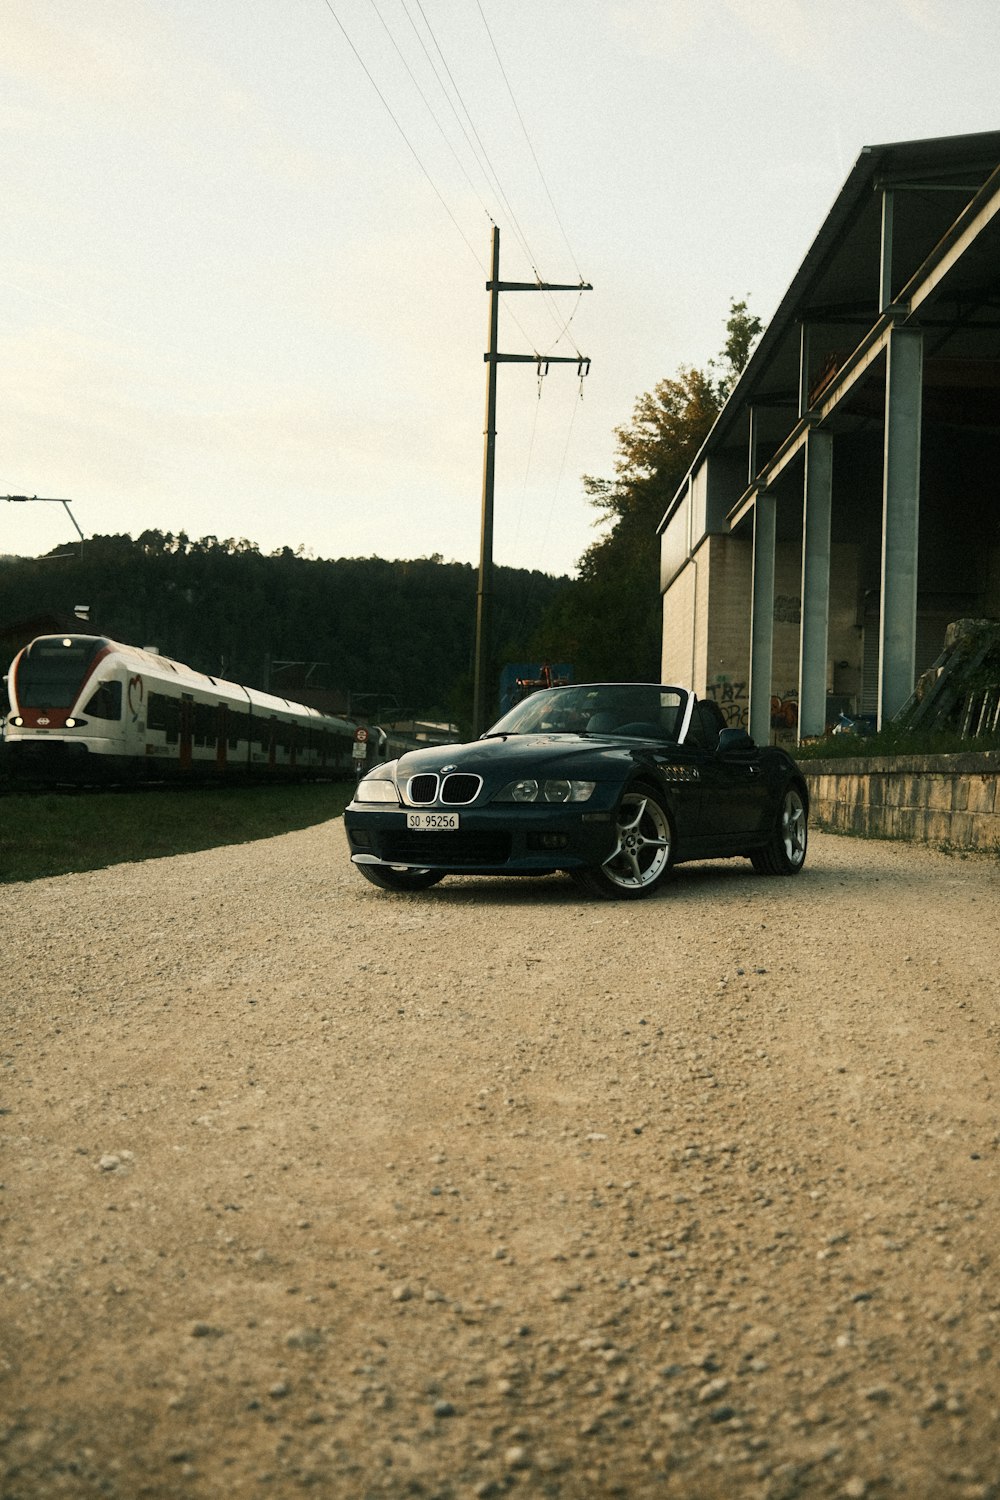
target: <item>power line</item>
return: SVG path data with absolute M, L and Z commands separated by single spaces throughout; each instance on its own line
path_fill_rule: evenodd
M 478 254 L 430 174 L 395 114 L 333 7 L 332 0 L 322 0 L 365 74 L 432 190 L 451 220 L 466 245 L 480 267 L 485 270 Z
M 520 125 L 543 187 L 576 271 L 582 282 L 583 276 L 550 191 L 518 104 L 481 4 L 479 0 L 475 0 L 487 35 Z
M 473 119 L 422 5 L 421 0 L 416 0 L 416 4 L 428 33 L 460 106 L 470 126 L 478 148 L 478 159 L 488 181 L 492 177 L 492 186 L 503 204 L 515 234 L 537 279 L 540 279 L 535 257 L 480 136 Z
M 485 214 L 492 220 L 492 214 L 473 182 L 425 93 L 384 17 L 378 9 L 376 0 L 370 0 L 370 4 L 387 35 L 395 51 L 447 146 L 470 189 L 477 198 Z M 461 122 L 448 95 L 441 82 L 432 59 L 418 31 L 406 6 L 406 0 L 402 0 L 403 10 L 425 55 L 445 98 L 461 128 Z

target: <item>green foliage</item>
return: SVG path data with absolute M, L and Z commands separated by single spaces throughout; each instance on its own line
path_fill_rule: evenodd
M 710 361 L 708 372 L 686 367 L 637 398 L 631 424 L 615 428 L 618 449 L 613 479 L 585 476 L 584 488 L 599 515 L 596 525 L 606 528 L 580 559 L 580 581 L 563 591 L 549 608 L 536 638 L 537 656 L 574 662 L 577 679 L 659 680 L 661 645 L 661 612 L 659 582 L 659 523 L 710 430 L 763 325 L 748 312 L 746 302 L 732 302 L 721 362 Z
M 0 883 L 13 883 L 267 838 L 341 816 L 353 789 L 353 783 L 255 787 L 145 789 L 128 792 L 53 793 L 45 796 L 9 795 L 1 800 L 4 834 L 0 866 Z
M 274 663 L 315 664 L 309 686 L 374 697 L 389 714 L 455 717 L 456 693 L 468 675 L 474 637 L 477 572 L 471 565 L 442 561 L 439 555 L 394 563 L 377 557 L 319 561 L 285 547 L 267 557 L 248 541 L 145 531 L 134 540 L 128 535 L 99 536 L 87 541 L 82 553 L 54 560 L 15 559 L 0 569 L 0 626 L 47 612 L 69 613 L 80 600 L 90 604 L 90 630 L 136 646 L 150 645 L 196 669 L 252 686 L 264 686 L 270 660 L 271 688 L 293 699 L 305 679 L 302 665 L 277 668 Z M 528 657 L 532 635 L 546 608 L 566 582 L 542 573 L 498 567 L 494 571 L 494 614 L 498 681 L 500 663 Z
M 899 724 L 890 724 L 872 735 L 832 734 L 796 747 L 791 752 L 797 760 L 858 759 L 910 756 L 931 756 L 960 753 L 1000 751 L 1000 735 L 994 734 L 972 738 L 963 736 L 956 730 L 915 730 Z

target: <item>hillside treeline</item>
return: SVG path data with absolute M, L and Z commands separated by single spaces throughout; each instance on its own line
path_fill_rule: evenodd
M 127 535 L 94 536 L 77 555 L 0 560 L 0 627 L 51 612 L 69 616 L 77 604 L 89 605 L 90 624 L 78 627 L 135 645 L 154 645 L 164 654 L 210 674 L 295 696 L 304 682 L 303 669 L 285 663 L 316 664 L 309 677 L 309 686 L 331 690 L 384 717 L 419 715 L 467 720 L 470 706 L 478 570 L 468 564 L 443 561 L 439 555 L 407 561 L 386 561 L 376 557 L 327 560 L 307 557 L 286 548 L 267 556 L 249 542 L 145 531 L 136 540 Z M 495 681 L 504 662 L 534 660 L 529 651 L 541 618 L 569 581 L 538 572 L 499 567 L 494 568 Z

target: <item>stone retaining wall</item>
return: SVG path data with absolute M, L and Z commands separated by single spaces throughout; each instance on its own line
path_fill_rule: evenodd
M 946 755 L 815 761 L 803 760 L 800 764 L 809 786 L 812 822 L 821 828 L 875 837 L 907 839 L 1000 853 L 1000 753 L 965 753 Z

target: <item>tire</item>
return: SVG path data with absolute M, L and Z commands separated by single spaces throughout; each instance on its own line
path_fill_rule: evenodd
M 673 831 L 669 815 L 660 794 L 644 786 L 632 786 L 625 791 L 616 813 L 616 846 L 611 856 L 600 865 L 572 872 L 576 883 L 590 894 L 606 899 L 634 900 L 647 896 L 659 886 L 669 871 L 673 854 Z
M 799 873 L 805 861 L 808 839 L 807 814 L 803 794 L 797 786 L 791 785 L 785 789 L 771 842 L 762 848 L 751 852 L 750 857 L 754 870 L 760 874 L 770 876 L 790 876 Z
M 388 865 L 377 865 L 359 864 L 354 867 L 366 880 L 382 889 L 398 892 L 414 892 L 426 889 L 434 885 L 444 878 L 444 873 L 427 869 L 398 869 Z

